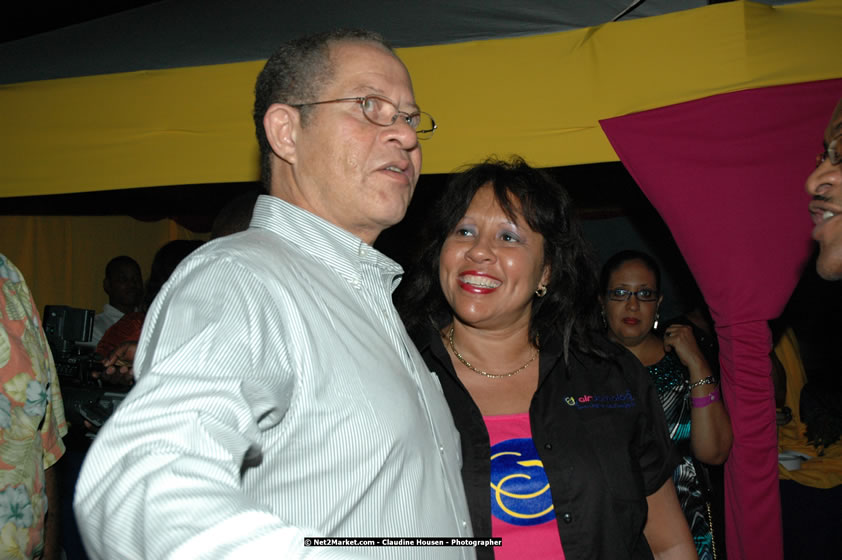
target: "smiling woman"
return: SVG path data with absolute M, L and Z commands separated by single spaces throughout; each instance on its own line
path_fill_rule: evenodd
M 503 537 L 503 547 L 476 549 L 479 559 L 619 557 L 641 559 L 673 552 L 673 558 L 696 558 L 670 476 L 676 463 L 655 392 L 639 362 L 603 338 L 598 331 L 596 270 L 565 190 L 543 172 L 516 158 L 509 162 L 489 160 L 454 176 L 429 218 L 425 250 L 398 294 L 398 308 L 429 368 L 437 374 L 461 437 L 464 481 L 475 537 Z
M 524 222 L 519 203 L 513 205 L 513 216 L 509 217 L 497 201 L 492 186 L 487 184 L 478 190 L 465 214 L 442 246 L 439 272 L 442 289 L 458 321 L 476 328 L 489 325 L 489 320 L 502 327 L 522 325 L 528 327 L 532 300 L 536 290 L 546 286 L 549 280 L 549 266 L 544 262 L 543 237 Z

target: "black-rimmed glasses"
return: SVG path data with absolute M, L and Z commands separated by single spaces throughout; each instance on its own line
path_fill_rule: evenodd
M 400 111 L 396 105 L 387 98 L 377 95 L 368 95 L 363 97 L 352 97 L 290 105 L 294 107 L 299 108 L 307 106 L 345 102 L 353 102 L 359 105 L 365 118 L 373 124 L 385 127 L 393 125 L 400 116 L 407 125 L 415 131 L 419 139 L 429 139 L 438 127 L 431 115 L 422 111 L 418 111 L 411 113 Z
M 828 145 L 824 151 L 817 155 L 816 160 L 816 167 L 818 167 L 825 161 L 829 159 L 832 165 L 839 165 L 842 161 L 842 154 L 840 151 L 842 148 L 839 144 L 839 140 L 842 139 L 842 136 L 836 136 Z
M 607 295 L 609 300 L 618 301 L 628 301 L 632 295 L 636 297 L 638 301 L 645 302 L 652 302 L 657 300 L 659 295 L 658 291 L 646 288 L 641 289 L 636 291 L 632 291 L 620 288 L 608 290 Z

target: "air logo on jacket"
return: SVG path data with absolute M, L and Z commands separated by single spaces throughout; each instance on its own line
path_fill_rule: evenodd
M 578 397 L 572 396 L 568 396 L 564 398 L 564 402 L 571 407 L 576 407 L 581 409 L 590 408 L 632 408 L 636 406 L 636 401 L 630 390 L 612 395 L 582 395 Z
M 538 525 L 555 519 L 549 482 L 540 458 L 531 438 L 518 438 L 501 441 L 491 448 L 491 482 L 490 486 L 492 515 L 499 519 L 512 525 L 525 526 Z

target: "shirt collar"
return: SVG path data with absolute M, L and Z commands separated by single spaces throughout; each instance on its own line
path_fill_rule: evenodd
M 377 268 L 383 278 L 392 282 L 392 290 L 396 287 L 404 271 L 400 265 L 354 235 L 314 214 L 277 197 L 268 195 L 260 195 L 256 202 L 250 227 L 267 230 L 279 235 L 297 247 L 303 252 L 322 262 L 342 277 L 355 284 L 362 282 L 362 266 L 367 265 Z
M 102 314 L 107 315 L 123 315 L 124 313 L 109 303 L 104 304 Z

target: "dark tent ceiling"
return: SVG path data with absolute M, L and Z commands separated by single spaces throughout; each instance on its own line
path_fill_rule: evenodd
M 560 2 L 556 0 L 411 0 L 398 3 L 388 0 L 310 0 L 304 3 L 273 0 L 164 0 L 152 3 L 135 0 L 77 3 L 47 9 L 36 3 L 27 8 L 34 17 L 19 16 L 6 18 L 3 31 L 5 39 L 23 36 L 26 32 L 52 31 L 0 44 L 0 84 L 85 75 L 203 65 L 266 59 L 282 40 L 330 26 L 368 28 L 379 32 L 397 47 L 406 47 L 552 33 L 607 23 L 635 2 L 628 0 L 590 0 L 586 2 Z M 695 8 L 714 3 L 707 0 L 647 0 L 623 18 L 634 19 Z M 767 4 L 785 4 L 792 0 L 760 0 Z

